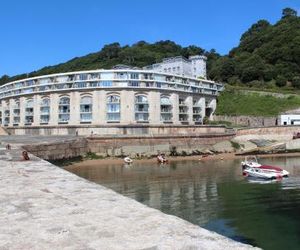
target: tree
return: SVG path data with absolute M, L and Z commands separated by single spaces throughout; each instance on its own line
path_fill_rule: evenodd
M 117 57 L 119 53 L 121 48 L 120 49 L 120 44 L 118 43 L 113 43 L 111 44 L 106 45 L 102 48 L 101 52 L 104 57 L 108 59 L 111 59 Z
M 287 80 L 284 76 L 281 75 L 277 76 L 276 83 L 276 84 L 278 87 L 282 87 L 286 86 Z
M 284 18 L 294 16 L 294 17 L 297 16 L 297 11 L 291 8 L 285 8 L 284 10 L 283 8 L 282 14 L 282 18 Z
M 3 75 L 0 79 L 0 85 L 2 85 L 8 82 L 9 82 L 10 77 L 7 75 Z
M 292 83 L 293 87 L 298 88 L 299 90 L 300 86 L 300 77 L 299 76 L 295 76 L 294 78 L 293 76 Z

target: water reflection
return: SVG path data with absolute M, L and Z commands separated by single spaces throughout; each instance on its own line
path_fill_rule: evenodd
M 135 163 L 131 166 L 116 165 L 81 167 L 69 167 L 68 169 L 78 175 L 95 182 L 99 183 L 149 206 L 160 210 L 166 213 L 178 216 L 191 222 L 237 240 L 259 246 L 265 249 L 300 249 L 300 169 L 299 158 L 279 158 L 259 159 L 262 163 L 281 166 L 290 171 L 291 177 L 279 182 L 253 182 L 245 180 L 241 173 L 240 160 L 218 161 L 211 162 L 187 161 L 175 162 L 165 165 Z

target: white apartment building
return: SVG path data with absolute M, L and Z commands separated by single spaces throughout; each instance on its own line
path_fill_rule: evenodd
M 8 83 L 0 87 L 0 126 L 13 127 L 20 127 L 75 126 L 107 126 L 112 127 L 116 124 L 123 125 L 145 124 L 154 125 L 172 124 L 176 125 L 185 124 L 191 125 L 196 124 L 202 124 L 202 119 L 206 116 L 211 118 L 216 108 L 216 97 L 223 88 L 222 84 L 181 74 L 167 73 L 162 73 L 151 70 L 131 69 L 122 69 L 81 71 L 47 75 L 24 79 Z
M 153 70 L 153 71 L 165 73 L 178 75 L 183 76 L 206 79 L 206 61 L 208 59 L 204 56 L 198 55 L 194 55 L 196 56 L 191 56 L 187 59 L 181 56 L 166 58 L 160 63 L 158 63 L 144 67 L 144 69 L 149 70 Z

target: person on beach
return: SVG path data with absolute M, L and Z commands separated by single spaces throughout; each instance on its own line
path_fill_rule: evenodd
M 157 157 L 158 162 L 162 164 L 167 162 L 168 161 L 165 156 L 165 154 L 158 154 Z

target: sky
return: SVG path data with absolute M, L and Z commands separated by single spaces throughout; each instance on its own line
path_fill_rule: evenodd
M 208 50 L 213 48 L 222 54 L 226 54 L 234 47 L 238 45 L 241 35 L 254 23 L 263 18 L 273 23 L 281 18 L 282 8 L 290 7 L 300 12 L 300 0 L 0 0 L 0 76 L 6 74 L 10 76 L 23 73 L 28 73 L 46 66 L 58 64 L 79 56 L 98 51 L 106 44 L 118 42 L 122 45 L 132 44 L 142 40 L 152 43 L 161 40 L 171 40 L 183 46 L 196 45 Z

